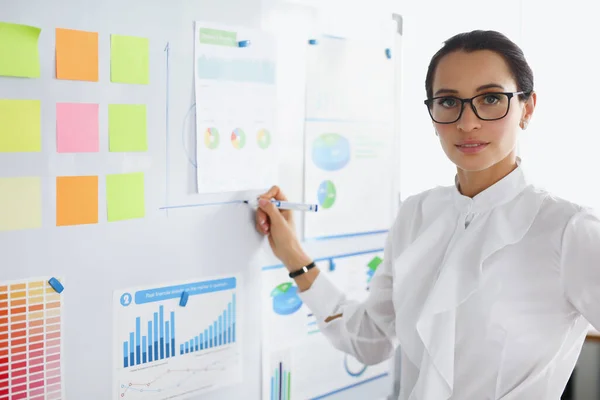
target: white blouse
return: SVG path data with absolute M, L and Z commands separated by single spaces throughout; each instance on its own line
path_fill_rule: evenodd
M 528 183 L 519 159 L 519 166 L 501 181 L 472 198 L 461 195 L 456 186 L 438 187 L 406 199 L 402 204 L 387 239 L 383 262 L 370 282 L 370 297 L 362 303 L 349 300 L 325 274 L 320 274 L 309 289 L 299 294 L 316 317 L 321 330 L 335 347 L 352 355 L 366 364 L 379 363 L 392 356 L 396 345 L 400 346 L 402 357 L 400 400 L 485 400 L 489 399 L 548 400 L 559 399 L 574 367 L 591 323 L 596 329 L 600 329 L 600 219 L 589 210 L 544 192 Z M 326 317 L 343 312 L 343 317 L 325 322 Z

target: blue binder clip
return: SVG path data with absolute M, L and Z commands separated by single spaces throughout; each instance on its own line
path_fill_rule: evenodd
M 189 297 L 189 293 L 187 291 L 183 291 L 181 296 L 179 305 L 183 307 L 185 307 L 187 303 Z
M 238 44 L 239 47 L 246 47 L 250 46 L 251 42 L 250 40 L 242 40 L 244 41 L 239 41 Z
M 311 39 L 307 42 L 311 45 L 317 45 L 318 43 L 317 39 Z
M 48 281 L 48 282 L 51 287 L 58 293 L 60 293 L 64 290 L 64 286 L 61 284 L 59 280 L 53 277 Z
M 386 47 L 385 53 L 387 58 L 390 59 L 391 59 L 391 49 L 387 48 Z

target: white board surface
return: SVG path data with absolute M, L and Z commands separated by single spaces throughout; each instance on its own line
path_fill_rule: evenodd
M 298 33 L 285 27 L 286 16 L 310 19 L 312 13 L 301 8 L 266 9 L 261 1 L 206 0 L 150 1 L 137 0 L 96 2 L 77 0 L 15 2 L 11 0 L 0 0 L 1 21 L 32 25 L 42 29 L 39 40 L 40 78 L 0 78 L 0 98 L 39 100 L 41 109 L 41 151 L 29 153 L 0 153 L 0 177 L 36 177 L 40 182 L 42 204 L 40 228 L 0 232 L 0 281 L 22 281 L 51 276 L 64 278 L 65 290 L 62 294 L 62 356 L 65 399 L 96 398 L 109 399 L 115 396 L 113 341 L 114 293 L 130 288 L 163 287 L 180 282 L 196 282 L 211 276 L 239 276 L 238 304 L 256 305 L 255 310 L 244 306 L 244 315 L 239 316 L 244 345 L 241 349 L 243 376 L 241 383 L 197 396 L 203 399 L 259 399 L 261 394 L 260 301 L 260 266 L 275 263 L 261 238 L 254 231 L 252 210 L 237 201 L 249 197 L 249 192 L 199 195 L 196 180 L 194 86 L 194 21 L 208 21 L 253 29 L 264 27 L 278 34 L 277 87 L 278 106 L 277 127 L 289 140 L 281 150 L 282 160 L 277 183 L 287 182 L 286 191 L 290 197 L 301 198 L 302 182 L 304 89 L 302 68 L 297 74 L 298 60 L 289 57 L 289 51 L 301 57 L 305 41 Z M 99 82 L 59 80 L 55 77 L 55 28 L 64 28 L 98 32 Z M 87 153 L 58 153 L 56 139 L 56 103 L 81 103 L 98 104 L 99 151 Z M 98 222 L 89 225 L 56 226 L 56 177 L 97 176 Z M 148 85 L 132 85 L 111 83 L 110 53 L 112 33 L 148 38 L 149 58 Z M 109 151 L 108 126 L 109 104 L 145 104 L 147 119 L 147 151 L 113 153 Z M 143 174 L 144 217 L 108 223 L 106 183 L 109 174 Z M 316 258 L 357 249 L 379 248 L 383 241 L 383 234 L 345 240 L 306 244 L 307 251 Z M 341 398 L 365 398 L 372 389 L 366 384 L 360 391 L 344 393 Z

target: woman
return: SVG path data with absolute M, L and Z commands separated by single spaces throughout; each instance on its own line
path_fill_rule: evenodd
M 405 199 L 386 240 L 384 262 L 371 280 L 369 298 L 361 303 L 349 301 L 318 268 L 303 269 L 312 262 L 295 237 L 291 212 L 278 210 L 264 198 L 286 199 L 276 186 L 263 195 L 256 217 L 257 229 L 268 237 L 275 255 L 285 264 L 298 285 L 301 298 L 317 318 L 320 329 L 335 347 L 370 365 L 388 359 L 398 344 L 402 353 L 401 390 L 400 399 L 429 400 L 507 399 L 540 400 L 559 399 L 578 357 L 590 323 L 600 329 L 600 219 L 589 210 L 540 190 L 528 182 L 516 150 L 519 130 L 527 128 L 536 104 L 532 73 L 520 48 L 500 33 L 492 31 L 475 31 L 451 37 L 431 60 L 426 79 L 426 105 L 445 154 L 458 167 L 454 186 L 435 188 Z

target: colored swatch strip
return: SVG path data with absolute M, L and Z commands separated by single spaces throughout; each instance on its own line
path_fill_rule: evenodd
M 56 400 L 62 398 L 61 360 L 61 297 L 45 281 L 31 281 L 20 283 L 0 284 L 0 400 L 10 399 L 15 400 L 25 399 L 34 400 Z

